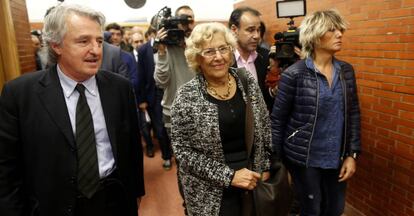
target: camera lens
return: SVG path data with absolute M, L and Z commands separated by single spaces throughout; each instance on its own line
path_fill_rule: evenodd
M 287 57 L 292 57 L 294 54 L 294 49 L 293 44 L 291 44 L 285 43 L 287 44 L 282 44 L 280 53 L 284 56 Z

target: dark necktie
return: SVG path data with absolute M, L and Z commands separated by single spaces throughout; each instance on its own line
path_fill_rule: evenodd
M 79 93 L 79 97 L 76 108 L 76 141 L 78 152 L 78 189 L 82 194 L 88 198 L 91 198 L 96 191 L 99 185 L 99 172 L 97 154 L 96 147 L 95 134 L 93 124 L 92 115 L 85 96 L 85 87 L 81 84 L 77 84 L 76 89 Z

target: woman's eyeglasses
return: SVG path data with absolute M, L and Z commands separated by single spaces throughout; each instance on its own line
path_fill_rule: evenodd
M 205 49 L 201 51 L 200 55 L 204 57 L 212 57 L 216 56 L 217 52 L 217 50 L 220 54 L 225 55 L 223 54 L 228 54 L 232 49 L 230 45 L 224 45 L 226 46 L 221 46 L 217 48 L 211 48 Z

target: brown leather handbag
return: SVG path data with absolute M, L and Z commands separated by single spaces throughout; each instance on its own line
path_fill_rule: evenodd
M 284 216 L 288 215 L 293 199 L 293 192 L 288 180 L 288 173 L 282 162 L 273 159 L 270 169 L 270 176 L 268 180 L 264 181 L 258 181 L 256 188 L 253 191 L 253 203 L 251 203 L 251 199 L 243 203 L 245 204 L 244 208 L 250 210 L 249 205 L 254 204 L 253 208 L 256 216 Z M 247 97 L 246 110 L 246 126 L 245 130 L 247 154 L 249 158 L 249 168 L 251 168 L 252 158 L 251 154 L 254 140 L 254 122 L 252 106 L 249 97 Z M 244 88 L 247 94 L 247 82 L 246 71 L 238 69 L 238 74 L 242 82 Z
M 287 171 L 284 165 L 280 162 L 273 163 L 270 171 L 271 175 L 267 181 L 259 181 L 256 187 L 253 191 L 253 199 L 255 206 L 256 216 L 285 216 L 289 214 L 290 209 L 293 199 L 293 193 L 290 184 L 289 184 Z

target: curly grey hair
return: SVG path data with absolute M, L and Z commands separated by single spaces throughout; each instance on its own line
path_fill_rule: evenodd
M 100 25 L 102 30 L 104 26 L 105 22 L 105 16 L 101 13 L 87 7 L 79 5 L 73 4 L 66 4 L 64 3 L 57 6 L 51 10 L 49 14 L 45 17 L 42 37 L 48 52 L 48 65 L 56 64 L 58 56 L 55 52 L 50 45 L 52 43 L 61 44 L 64 36 L 67 30 L 67 26 L 66 20 L 70 15 L 74 14 L 90 18 L 91 20 L 95 21 Z
M 199 73 L 201 72 L 197 60 L 197 56 L 199 56 L 202 50 L 201 48 L 204 43 L 212 40 L 214 35 L 214 34 L 218 33 L 223 35 L 225 39 L 227 44 L 231 46 L 233 51 L 235 49 L 237 40 L 230 30 L 220 23 L 214 22 L 204 23 L 196 25 L 192 32 L 190 36 L 186 41 L 186 47 L 185 54 L 187 61 L 189 65 L 195 72 Z M 233 55 L 231 55 L 232 61 L 234 61 Z

